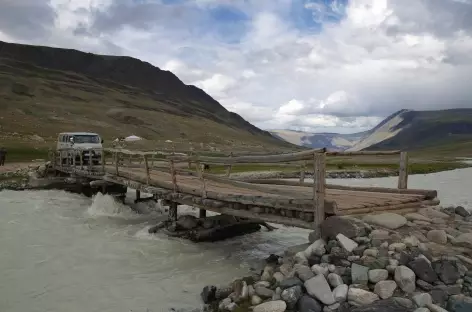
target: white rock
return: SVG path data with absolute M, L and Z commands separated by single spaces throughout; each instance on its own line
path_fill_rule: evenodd
M 397 286 L 396 282 L 392 280 L 384 280 L 386 281 L 381 281 L 376 284 L 374 289 L 374 293 L 378 295 L 379 297 L 383 299 L 387 299 L 393 296 L 394 291 L 396 290 Z
M 349 287 L 345 284 L 344 284 L 337 286 L 333 291 L 333 295 L 336 302 L 340 302 L 341 303 L 345 301 L 346 301 Z
M 406 248 L 406 244 L 402 243 L 393 243 L 389 245 L 389 251 L 393 251 L 400 252 L 405 250 Z
M 374 240 L 382 241 L 387 240 L 390 238 L 389 232 L 384 230 L 373 230 L 370 234 L 371 239 Z
M 356 242 L 350 239 L 344 235 L 340 233 L 336 236 L 336 238 L 342 247 L 349 252 L 352 252 L 358 245 Z
M 441 212 L 438 210 L 431 207 L 427 207 L 429 208 L 423 208 L 418 211 L 418 213 L 422 215 L 431 219 L 437 218 L 448 219 L 449 217 L 450 216 L 446 214 Z
M 233 302 L 231 300 L 230 298 L 226 298 L 222 300 L 221 300 L 218 306 L 219 311 L 223 311 L 228 310 L 229 305 Z
M 273 301 L 265 302 L 256 306 L 253 308 L 253 312 L 283 312 L 285 311 L 287 306 L 285 302 L 281 300 L 276 300 L 278 301 Z
M 372 215 L 368 215 L 364 216 L 363 221 L 372 224 L 377 225 L 393 230 L 399 228 L 403 226 L 407 223 L 407 219 L 404 217 L 398 214 L 390 213 L 382 213 L 380 214 Z
M 472 248 L 472 233 L 464 233 L 456 237 L 456 244 L 458 245 L 467 247 Z
M 430 218 L 418 213 L 409 213 L 404 215 L 407 220 L 413 221 L 418 220 L 422 221 L 431 222 L 431 218 Z
M 432 312 L 427 308 L 422 307 L 424 308 L 419 308 L 414 311 L 415 312 Z
M 308 265 L 308 260 L 305 254 L 305 252 L 299 252 L 294 255 L 294 261 L 297 265 L 298 264 Z
M 403 239 L 403 241 L 406 245 L 408 247 L 417 247 L 420 243 L 419 239 L 417 237 L 413 236 L 408 236 Z
M 333 312 L 337 311 L 340 306 L 340 304 L 339 303 L 335 303 L 335 304 L 327 306 L 326 305 L 323 309 L 323 312 Z
M 330 287 L 323 274 L 320 274 L 306 281 L 304 285 L 309 295 L 317 299 L 326 305 L 330 305 L 335 303 L 334 297 Z
M 324 248 L 326 244 L 326 242 L 322 239 L 318 239 L 305 249 L 305 251 L 303 252 L 306 258 L 307 258 L 314 254 L 317 249 Z
M 356 306 L 361 306 L 370 304 L 378 300 L 379 300 L 379 296 L 371 292 L 362 289 L 354 288 L 350 288 L 348 291 L 348 301 L 351 305 Z
M 379 253 L 379 250 L 378 249 L 370 248 L 372 249 L 368 249 L 364 250 L 363 255 L 366 256 L 374 257 L 374 258 L 378 257 Z
M 261 304 L 263 300 L 258 296 L 257 295 L 253 295 L 252 297 L 251 295 L 251 304 L 255 306 L 256 305 L 257 305 Z
M 285 279 L 285 276 L 280 272 L 275 272 L 273 275 L 274 279 L 279 283 Z
M 375 284 L 376 283 L 386 280 L 388 277 L 388 271 L 384 269 L 373 269 L 375 270 L 371 270 L 368 272 L 369 280 L 370 282 Z
M 404 292 L 409 293 L 413 293 L 417 287 L 415 286 L 416 278 L 415 274 L 412 270 L 405 266 L 400 266 L 395 269 L 394 278 L 397 284 Z
M 425 307 L 432 304 L 432 298 L 430 294 L 426 293 L 420 293 L 413 295 L 412 299 L 415 304 L 419 307 Z

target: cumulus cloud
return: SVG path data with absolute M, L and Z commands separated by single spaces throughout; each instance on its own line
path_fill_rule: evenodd
M 440 109 L 456 107 L 472 107 L 472 88 L 468 85 L 472 78 L 472 0 L 462 0 L 252 0 L 77 0 L 21 1 L 5 0 L 0 2 L 0 39 L 12 41 L 74 48 L 96 53 L 123 54 L 139 58 L 178 75 L 185 83 L 196 85 L 206 91 L 228 109 L 237 113 L 261 128 L 288 128 L 313 131 L 331 131 L 352 132 L 365 130 L 373 126 L 384 117 L 400 109 Z

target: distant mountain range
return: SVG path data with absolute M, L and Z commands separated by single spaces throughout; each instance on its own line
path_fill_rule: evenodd
M 275 130 L 269 131 L 275 136 L 296 145 L 314 148 L 325 148 L 333 150 L 349 151 L 372 150 L 388 150 L 392 149 L 405 150 L 415 150 L 431 148 L 438 145 L 457 144 L 463 142 L 468 143 L 472 142 L 472 109 L 454 109 L 431 111 L 417 111 L 403 109 L 389 116 L 372 129 L 364 132 L 349 134 L 327 133 L 312 133 L 289 130 Z

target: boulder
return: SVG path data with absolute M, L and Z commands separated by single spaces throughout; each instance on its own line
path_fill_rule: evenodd
M 446 284 L 452 284 L 456 283 L 456 281 L 460 279 L 460 276 L 459 271 L 454 261 L 444 260 L 440 261 L 432 262 L 432 266 L 442 282 Z
M 299 300 L 297 304 L 298 311 L 301 312 L 322 312 L 323 308 L 322 304 L 320 303 L 315 299 L 307 295 L 303 295 Z
M 330 305 L 335 303 L 334 297 L 331 290 L 329 285 L 324 275 L 320 274 L 306 281 L 304 285 L 308 294 L 313 297 L 320 301 L 326 305 Z
M 311 271 L 315 274 L 313 275 L 323 274 L 321 275 L 327 276 L 329 273 L 329 266 L 324 263 L 323 263 L 319 265 L 314 265 L 311 267 Z
M 339 243 L 346 251 L 351 252 L 357 247 L 358 247 L 358 244 L 354 241 L 344 235 L 340 233 L 336 237 Z
M 216 298 L 215 296 L 217 288 L 214 286 L 208 285 L 210 286 L 205 286 L 202 291 L 201 294 L 202 301 L 206 304 L 213 302 Z
M 432 283 L 438 280 L 438 276 L 434 270 L 429 262 L 429 261 L 424 258 L 420 257 L 419 257 L 408 263 L 408 266 L 411 268 L 418 278 L 429 283 Z
M 274 291 L 268 288 L 264 287 L 255 287 L 255 292 L 259 297 L 264 298 L 272 298 L 273 294 L 274 296 Z
M 382 213 L 380 214 L 372 215 L 368 215 L 364 216 L 363 221 L 367 222 L 367 223 L 376 225 L 387 228 L 393 230 L 397 229 L 403 226 L 407 223 L 407 219 L 404 217 L 400 215 L 392 213 Z
M 404 292 L 408 293 L 412 293 L 414 292 L 416 288 L 415 284 L 416 278 L 415 274 L 412 270 L 405 266 L 400 266 L 395 269 L 394 278 L 397 284 Z
M 369 281 L 374 284 L 387 279 L 389 274 L 387 270 L 383 269 L 373 269 L 375 270 L 370 270 L 368 273 Z
M 295 287 L 288 288 L 282 291 L 281 295 L 281 299 L 286 302 L 287 306 L 287 308 L 291 310 L 295 308 L 296 304 L 303 294 L 302 287 L 300 286 L 293 286 Z
M 393 296 L 394 292 L 397 288 L 397 285 L 395 281 L 391 280 L 384 280 L 386 281 L 381 281 L 376 284 L 374 288 L 374 293 L 378 295 L 381 299 L 387 299 Z
M 456 245 L 472 248 L 472 233 L 464 233 L 456 237 L 455 244 Z
M 331 287 L 335 288 L 340 285 L 344 284 L 343 279 L 338 274 L 334 273 L 330 273 L 327 278 L 329 283 L 331 286 Z
M 306 281 L 313 277 L 314 277 L 314 275 L 312 271 L 308 266 L 303 265 L 299 265 L 295 267 L 295 272 L 298 277 L 299 278 L 303 281 L 305 282 Z
M 470 216 L 470 212 L 467 210 L 462 206 L 457 206 L 455 209 L 455 213 L 459 215 L 464 218 Z
M 365 266 L 359 265 L 355 263 L 353 263 L 351 267 L 351 279 L 353 284 L 367 284 L 369 279 L 368 272 L 369 272 L 369 268 Z
M 356 307 L 351 310 L 351 312 L 413 312 L 413 308 L 408 308 L 402 305 L 396 300 L 392 298 L 385 300 L 377 301 L 367 305 L 359 307 Z
M 443 230 L 432 230 L 427 233 L 427 238 L 432 242 L 443 245 L 447 244 L 447 235 L 445 231 Z
M 179 218 L 176 222 L 177 230 L 190 230 L 196 228 L 198 225 L 198 221 L 196 217 L 191 215 L 183 215 L 179 217 Z
M 336 238 L 337 234 L 342 234 L 347 237 L 350 238 L 361 236 L 364 236 L 366 233 L 366 229 L 364 225 L 358 220 L 351 218 L 336 216 L 331 216 L 326 219 L 321 225 L 321 234 L 323 238 L 332 239 Z
M 325 247 L 326 243 L 323 239 L 318 239 L 306 248 L 304 252 L 306 258 L 310 257 L 311 255 L 315 254 L 315 252 Z M 318 256 L 322 256 L 322 253 L 321 255 Z
M 427 293 L 419 293 L 414 295 L 413 295 L 412 299 L 415 304 L 419 307 L 425 307 L 433 303 L 431 295 Z
M 282 289 L 284 289 L 296 286 L 302 286 L 303 284 L 302 280 L 296 277 L 293 277 L 285 279 L 279 283 L 279 287 Z
M 378 300 L 379 300 L 379 296 L 371 292 L 362 289 L 356 288 L 350 288 L 348 291 L 348 296 L 347 296 L 349 304 L 353 305 L 354 306 L 362 306 L 370 304 Z
M 348 285 L 344 284 L 342 284 L 333 289 L 333 294 L 335 301 L 341 303 L 347 300 L 348 289 L 349 289 Z
M 444 219 L 448 219 L 449 217 L 449 215 L 442 212 L 436 209 L 431 207 L 426 207 L 428 208 L 423 208 L 418 211 L 418 213 L 431 219 L 440 218 Z
M 286 303 L 282 300 L 276 300 L 278 301 L 273 301 L 265 302 L 256 306 L 253 308 L 253 312 L 283 312 L 285 311 L 287 307 Z

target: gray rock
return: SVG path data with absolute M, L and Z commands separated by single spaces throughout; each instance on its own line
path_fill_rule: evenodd
M 225 311 L 229 310 L 230 306 L 230 305 L 232 302 L 230 298 L 226 298 L 222 300 L 221 300 L 219 304 L 218 305 L 218 310 L 221 311 Z
M 472 311 L 472 298 L 467 296 L 461 295 L 455 295 L 450 297 L 447 306 L 447 310 L 451 312 L 468 312 Z
M 413 308 L 408 308 L 404 306 L 401 305 L 398 301 L 393 298 L 389 298 L 391 299 L 377 301 L 365 306 L 357 307 L 353 308 L 350 312 L 413 312 Z
M 424 308 L 419 308 L 413 311 L 416 312 L 429 312 L 431 311 L 427 308 L 423 307 Z
M 372 249 L 368 249 L 364 250 L 363 255 L 364 256 L 368 256 L 373 257 L 375 258 L 379 256 L 379 250 L 375 248 L 370 248 Z
M 361 259 L 363 264 L 369 268 L 370 269 L 385 269 L 388 264 L 389 258 L 385 257 L 380 257 L 376 258 L 370 257 L 366 256 L 368 257 L 362 257 Z
M 419 307 L 425 307 L 433 303 L 431 295 L 427 293 L 419 293 L 414 295 L 413 295 L 412 299 L 415 304 Z
M 389 249 L 390 251 L 401 252 L 405 250 L 406 248 L 406 244 L 402 243 L 393 243 L 389 245 Z
M 352 252 L 358 245 L 357 243 L 344 235 L 340 233 L 340 234 L 337 235 L 336 238 L 341 246 L 346 250 L 349 252 Z
M 460 277 L 459 271 L 457 267 L 453 261 L 444 260 L 442 261 L 437 261 L 432 263 L 432 265 L 435 271 L 438 275 L 442 282 L 446 284 L 454 284 Z
M 432 296 L 433 302 L 439 305 L 440 305 L 444 306 L 448 299 L 448 295 L 447 294 L 444 290 L 438 289 L 434 289 L 430 291 L 430 295 Z
M 303 284 L 302 280 L 296 277 L 291 277 L 293 278 L 288 278 L 279 283 L 279 287 L 282 289 L 284 289 L 296 286 L 302 286 Z
M 349 289 L 348 285 L 344 284 L 338 286 L 333 290 L 333 294 L 335 301 L 341 303 L 347 300 L 348 289 Z
M 179 217 L 179 218 L 176 222 L 177 229 L 190 230 L 195 228 L 198 226 L 198 222 L 196 217 L 191 215 L 183 215 Z
M 259 281 L 254 284 L 254 288 L 261 287 L 269 288 L 270 286 L 270 282 L 264 281 Z
M 328 305 L 334 304 L 335 302 L 334 298 L 329 285 L 324 275 L 320 274 L 306 281 L 304 284 L 308 294 L 313 297 L 322 302 L 323 304 Z
M 329 269 L 327 265 L 323 265 L 321 264 L 319 265 L 313 265 L 311 268 L 312 273 L 314 273 L 314 275 L 323 274 L 321 275 L 327 276 L 329 273 Z
M 403 239 L 403 244 L 404 242 L 406 246 L 410 248 L 415 247 L 416 247 L 420 244 L 420 240 L 415 236 L 408 236 Z
M 433 285 L 423 280 L 419 279 L 416 282 L 417 286 L 421 289 L 425 291 L 431 291 L 433 289 Z
M 287 308 L 291 310 L 295 308 L 296 304 L 303 294 L 302 287 L 300 286 L 293 286 L 295 287 L 288 288 L 282 291 L 281 295 L 281 299 L 285 301 L 287 305 Z
M 304 252 L 306 258 L 316 253 L 314 252 L 321 249 L 321 248 L 325 249 L 324 248 L 326 244 L 325 240 L 321 239 L 319 239 L 317 240 L 306 248 Z M 322 255 L 323 254 L 319 255 L 322 256 Z
M 464 218 L 470 216 L 470 212 L 466 210 L 463 206 L 457 206 L 455 209 L 455 213 L 459 215 Z
M 404 292 L 408 293 L 412 293 L 414 292 L 416 288 L 415 284 L 416 278 L 415 274 L 412 270 L 405 266 L 400 266 L 395 269 L 394 278 L 397 284 Z
M 388 231 L 382 230 L 373 230 L 370 234 L 371 240 L 381 241 L 382 242 L 387 241 L 390 239 L 390 235 Z
M 414 308 L 414 304 L 413 303 L 410 299 L 402 297 L 392 297 L 391 299 L 398 303 L 398 304 L 402 306 L 406 309 L 410 309 Z
M 216 298 L 215 296 L 217 288 L 215 286 L 211 286 L 211 285 L 209 286 L 205 286 L 202 291 L 201 294 L 202 301 L 206 304 L 207 304 L 215 300 Z
M 304 265 L 308 265 L 308 260 L 304 252 L 297 252 L 294 256 L 294 262 L 297 264 Z
M 434 208 L 430 207 L 426 208 L 422 208 L 417 212 L 431 219 L 437 218 L 448 219 L 449 217 L 450 216 Z
M 261 304 L 263 300 L 258 296 L 256 295 L 252 295 L 251 298 L 251 304 L 254 306 Z
M 407 220 L 413 221 L 418 220 L 422 221 L 431 222 L 431 218 L 429 218 L 423 215 L 416 213 L 409 213 L 404 215 Z
M 308 266 L 300 265 L 295 268 L 296 277 L 297 275 L 302 281 L 306 281 L 313 277 L 314 275 L 312 271 Z
M 278 301 L 273 301 L 265 302 L 256 306 L 253 308 L 253 312 L 283 312 L 286 310 L 287 306 L 285 302 L 281 300 L 276 300 Z
M 336 216 L 332 216 L 327 218 L 321 225 L 321 231 L 322 237 L 330 239 L 334 239 L 340 233 L 349 238 L 361 236 L 365 236 L 366 232 L 366 228 L 362 223 L 357 220 L 350 218 Z
M 299 300 L 297 304 L 298 311 L 301 312 L 321 312 L 323 309 L 322 305 L 315 299 L 307 295 L 303 295 Z
M 430 306 L 429 304 L 427 308 L 432 312 L 450 312 L 446 310 L 439 306 L 435 304 L 431 304 Z
M 397 288 L 397 285 L 395 281 L 391 280 L 384 280 L 386 281 L 381 281 L 376 284 L 374 288 L 374 293 L 378 295 L 381 299 L 387 299 L 393 296 L 394 292 Z
M 404 217 L 400 215 L 392 213 L 382 213 L 380 214 L 372 215 L 368 215 L 364 216 L 363 221 L 372 224 L 381 226 L 392 230 L 397 229 L 403 226 L 407 223 L 407 219 Z
M 255 292 L 259 297 L 264 298 L 272 298 L 274 294 L 274 291 L 265 287 L 255 287 Z
M 273 296 L 272 297 L 272 301 L 281 300 L 281 296 L 282 290 L 280 287 L 277 287 L 274 292 Z
M 356 306 L 361 306 L 370 304 L 378 300 L 379 300 L 379 296 L 371 292 L 356 288 L 350 288 L 348 291 L 348 301 L 351 305 Z
M 351 275 L 352 283 L 355 284 L 367 284 L 369 279 L 368 272 L 369 272 L 369 268 L 365 266 L 363 266 L 353 263 L 351 267 Z
M 278 283 L 282 282 L 285 278 L 285 276 L 280 272 L 275 272 L 273 275 L 273 277 L 277 282 Z
M 327 278 L 329 283 L 331 286 L 331 287 L 335 288 L 340 285 L 344 284 L 343 279 L 338 274 L 334 273 L 330 273 Z
M 374 284 L 387 279 L 389 274 L 387 270 L 383 269 L 373 269 L 375 270 L 370 270 L 368 273 L 369 281 Z
M 427 233 L 427 238 L 432 242 L 443 245 L 447 244 L 447 235 L 445 231 L 443 230 L 432 230 Z
M 420 257 L 408 263 L 408 265 L 414 272 L 418 278 L 425 281 L 429 283 L 432 283 L 438 280 L 438 276 L 437 274 L 433 269 L 428 260 L 425 259 L 421 257 Z
M 333 312 L 337 311 L 340 306 L 340 304 L 339 303 L 335 303 L 335 304 L 327 306 L 326 305 L 323 309 L 323 312 Z

